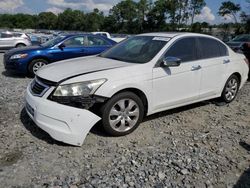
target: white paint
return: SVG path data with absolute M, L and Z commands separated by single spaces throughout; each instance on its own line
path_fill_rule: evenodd
M 65 84 L 80 82 L 105 78 L 107 80 L 95 93 L 95 95 L 102 96 L 109 98 L 121 90 L 129 88 L 135 88 L 141 90 L 146 96 L 148 103 L 148 110 L 147 115 L 185 105 L 213 98 L 220 96 L 227 80 L 233 73 L 238 72 L 241 76 L 241 88 L 246 81 L 248 76 L 248 67 L 244 60 L 244 56 L 233 52 L 228 46 L 229 56 L 186 62 L 177 67 L 157 67 L 156 64 L 170 46 L 176 41 L 184 37 L 194 36 L 201 36 L 219 40 L 210 36 L 200 34 L 184 33 L 152 33 L 150 34 L 142 34 L 143 36 L 164 37 L 170 37 L 172 38 L 159 52 L 150 62 L 143 64 L 128 63 L 99 57 L 87 57 L 68 60 L 52 64 L 38 71 L 38 76 L 51 81 L 58 81 L 71 76 L 83 74 L 60 83 Z M 31 106 L 36 109 L 36 114 L 33 119 L 37 124 L 51 135 L 55 139 L 68 143 L 76 145 L 82 143 L 87 133 L 91 128 L 100 118 L 91 112 L 55 103 L 47 100 L 47 96 L 50 95 L 54 88 L 50 88 L 42 98 L 34 97 L 27 91 L 26 99 Z M 192 70 L 192 66 L 201 66 L 199 70 Z M 230 63 L 224 64 L 224 60 L 230 60 Z M 75 130 L 70 132 L 67 130 Z M 62 133 L 67 131 L 67 134 Z

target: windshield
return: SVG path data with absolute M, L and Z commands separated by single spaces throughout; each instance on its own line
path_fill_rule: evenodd
M 150 61 L 166 44 L 170 39 L 171 38 L 164 37 L 144 36 L 136 36 L 128 39 L 123 42 L 119 43 L 113 47 L 106 51 L 101 54 L 100 53 L 100 57 L 108 58 L 127 62 L 134 63 L 145 63 Z
M 232 40 L 232 41 L 237 42 L 249 42 L 250 40 L 250 35 L 240 35 L 238 36 L 233 39 Z
M 51 47 L 55 45 L 60 42 L 63 38 L 66 38 L 63 36 L 59 36 L 46 42 L 42 44 L 41 45 L 41 46 L 46 47 Z

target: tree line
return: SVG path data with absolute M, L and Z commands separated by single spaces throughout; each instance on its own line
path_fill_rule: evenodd
M 140 0 L 136 2 L 132 0 L 123 0 L 111 8 L 108 15 L 104 15 L 102 11 L 95 9 L 91 12 L 86 13 L 82 11 L 78 10 L 67 9 L 57 15 L 51 12 L 42 12 L 37 15 L 23 14 L 0 14 L 0 28 L 16 28 L 27 29 L 25 28 L 40 29 L 67 30 L 87 31 L 85 32 L 96 31 L 107 31 L 113 33 L 129 33 L 131 34 L 144 32 L 163 31 L 173 31 L 183 29 L 187 29 L 191 31 L 196 31 L 203 27 L 209 27 L 209 24 L 205 22 L 201 23 L 194 23 L 195 16 L 201 13 L 202 8 L 206 6 L 205 0 Z M 218 13 L 221 16 L 229 16 L 233 18 L 235 23 L 233 24 L 238 24 L 237 15 L 241 10 L 241 6 L 230 1 L 226 1 L 222 3 Z M 247 23 L 248 19 L 246 13 L 242 13 L 242 20 Z

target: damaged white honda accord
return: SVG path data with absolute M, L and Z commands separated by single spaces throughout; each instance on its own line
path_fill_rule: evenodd
M 246 81 L 249 69 L 247 60 L 243 56 L 234 52 L 221 41 L 213 37 L 205 35 L 188 33 L 151 33 L 134 36 L 126 40 L 97 56 L 78 58 L 64 61 L 46 66 L 37 72 L 35 79 L 28 85 L 26 96 L 26 111 L 33 121 L 42 129 L 49 133 L 55 139 L 70 144 L 80 146 L 91 128 L 100 120 L 107 133 L 116 136 L 126 135 L 136 129 L 144 116 L 169 109 L 213 98 L 221 98 L 224 102 L 228 103 L 234 100 L 238 91 Z

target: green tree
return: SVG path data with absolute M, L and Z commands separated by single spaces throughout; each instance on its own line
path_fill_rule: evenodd
M 136 32 L 138 29 L 138 23 L 137 25 L 135 21 L 138 21 L 137 4 L 137 3 L 131 0 L 124 0 L 126 1 L 122 1 L 116 5 L 110 10 L 110 14 L 116 22 L 117 23 L 116 27 L 117 27 L 119 32 L 126 33 L 136 33 Z
M 148 30 L 151 31 L 156 31 L 163 30 L 166 26 L 166 20 L 167 16 L 166 13 L 167 7 L 168 5 L 166 0 L 157 0 L 159 1 L 155 1 L 153 8 L 149 11 L 147 18 L 148 22 Z
M 104 15 L 102 11 L 101 13 L 98 9 L 94 9 L 93 12 L 91 12 L 85 15 L 85 22 L 84 20 L 85 27 L 85 31 L 100 31 L 102 29 L 104 21 Z
M 225 1 L 227 2 L 222 2 L 221 6 L 220 6 L 218 14 L 223 17 L 225 16 L 229 16 L 233 18 L 236 24 L 237 23 L 238 23 L 237 17 L 237 13 L 241 10 L 241 8 L 239 4 L 236 4 L 230 1 Z
M 146 18 L 150 8 L 150 2 L 147 0 L 140 0 L 137 5 L 138 9 L 138 20 L 139 28 L 139 32 L 143 32 L 145 30 L 146 24 Z
M 58 15 L 58 21 L 57 23 L 58 29 L 65 30 L 84 30 L 84 13 L 81 11 L 77 10 L 73 10 L 69 8 L 63 12 Z
M 55 29 L 56 27 L 57 21 L 57 17 L 54 13 L 50 12 L 43 12 L 39 14 L 38 17 L 38 22 L 37 27 L 41 29 Z
M 206 4 L 204 0 L 190 0 L 190 7 L 191 21 L 191 25 L 193 24 L 195 15 L 200 14 L 200 13 L 202 9 Z

